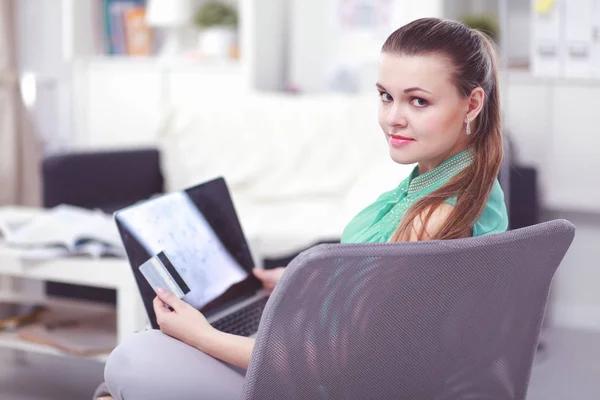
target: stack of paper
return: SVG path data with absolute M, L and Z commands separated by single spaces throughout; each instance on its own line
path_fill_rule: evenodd
M 27 220 L 11 221 L 0 216 L 0 229 L 5 242 L 10 246 L 26 249 L 22 257 L 34 259 L 39 258 L 43 259 L 61 256 L 78 255 L 105 256 L 103 255 L 121 256 L 125 254 L 116 225 L 111 216 L 105 214 L 100 211 L 92 210 L 66 205 L 61 205 Z

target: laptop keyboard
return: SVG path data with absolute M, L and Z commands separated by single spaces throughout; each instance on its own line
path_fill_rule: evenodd
M 249 336 L 255 333 L 258 329 L 261 316 L 268 299 L 268 297 L 264 297 L 240 309 L 235 312 L 220 319 L 212 323 L 212 326 L 221 331 L 227 333 L 244 336 Z

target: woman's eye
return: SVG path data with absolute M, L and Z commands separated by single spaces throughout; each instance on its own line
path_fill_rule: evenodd
M 416 98 L 411 99 L 411 102 L 414 106 L 419 107 L 421 108 L 426 106 L 429 104 L 427 100 L 420 98 L 414 97 Z
M 393 100 L 391 96 L 386 92 L 380 92 L 380 96 L 383 102 L 389 102 Z

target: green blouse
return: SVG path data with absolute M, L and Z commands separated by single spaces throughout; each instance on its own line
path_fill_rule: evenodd
M 396 188 L 381 195 L 374 203 L 367 207 L 351 220 L 344 230 L 341 239 L 341 243 L 364 243 L 387 242 L 398 226 L 402 217 L 413 204 L 423 197 L 436 190 L 471 163 L 473 159 L 472 151 L 466 150 L 455 155 L 431 170 L 421 175 L 418 174 L 418 167 Z M 508 226 L 508 217 L 504 199 L 504 194 L 497 179 L 493 186 L 487 203 L 483 212 L 473 227 L 473 236 L 479 236 L 506 231 Z M 445 200 L 447 204 L 455 205 L 456 197 Z

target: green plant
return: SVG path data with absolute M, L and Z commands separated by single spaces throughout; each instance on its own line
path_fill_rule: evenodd
M 489 15 L 466 15 L 460 18 L 460 19 L 464 24 L 473 29 L 476 29 L 485 33 L 489 36 L 492 40 L 497 41 L 499 33 L 499 29 L 498 24 L 495 18 Z
M 198 8 L 194 16 L 195 25 L 200 28 L 207 28 L 217 26 L 226 26 L 237 27 L 238 19 L 237 10 L 231 6 L 217 1 L 208 1 Z

